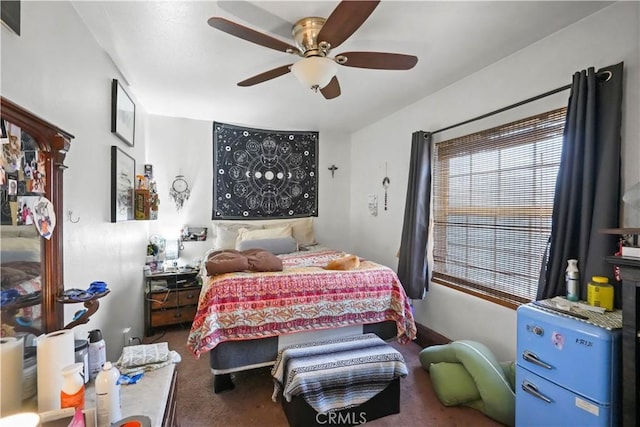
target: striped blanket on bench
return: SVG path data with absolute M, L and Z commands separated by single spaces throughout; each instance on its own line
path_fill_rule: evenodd
M 289 403 L 294 395 L 303 397 L 314 410 L 321 413 L 357 406 L 365 402 L 386 388 L 393 379 L 400 377 L 406 377 L 408 372 L 402 355 L 373 333 L 339 338 L 333 340 L 293 345 L 280 350 L 271 373 L 274 379 L 274 392 L 272 398 L 275 403 L 280 392 Z

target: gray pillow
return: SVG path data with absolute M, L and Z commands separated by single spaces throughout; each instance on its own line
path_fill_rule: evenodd
M 236 250 L 243 251 L 249 249 L 263 249 L 276 255 L 289 253 L 297 251 L 297 241 L 292 237 L 288 237 L 284 238 L 265 239 L 253 240 L 244 240 L 238 243 Z

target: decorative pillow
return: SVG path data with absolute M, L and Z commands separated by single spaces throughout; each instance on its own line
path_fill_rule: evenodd
M 358 268 L 360 265 L 360 261 L 358 256 L 354 255 L 349 255 L 330 261 L 324 268 L 328 270 L 349 270 Z
M 298 245 L 296 241 L 293 237 L 288 237 L 284 238 L 251 240 L 244 240 L 239 242 L 237 246 L 237 250 L 242 251 L 249 249 L 262 249 L 270 252 L 276 255 L 290 253 L 297 251 Z
M 246 223 L 233 223 L 219 223 L 215 224 L 215 240 L 214 247 L 216 250 L 235 249 L 236 243 L 238 236 L 238 232 L 241 228 L 245 228 L 249 230 L 254 230 L 261 229 L 262 225 L 257 225 Z
M 513 426 L 515 422 L 515 392 L 502 366 L 497 360 L 491 350 L 481 343 L 469 340 L 460 340 L 444 345 L 437 345 L 424 348 L 419 352 L 419 359 L 423 367 L 431 372 L 433 364 L 439 364 L 443 362 L 461 364 L 471 376 L 480 395 L 481 405 L 474 401 L 465 403 L 465 405 L 477 408 L 490 417 L 506 425 Z
M 263 224 L 264 228 L 282 227 L 285 223 L 291 225 L 292 229 L 292 234 L 299 245 L 307 246 L 316 244 L 317 243 L 315 239 L 313 225 L 313 220 L 312 216 L 307 218 L 281 220 L 272 220 Z
M 446 406 L 454 406 L 481 399 L 479 391 L 473 378 L 462 364 L 458 363 L 453 363 L 441 362 L 430 365 L 429 370 L 430 378 L 435 391 L 442 404 Z
M 249 249 L 244 251 L 232 250 L 227 250 L 217 251 L 210 254 L 205 264 L 208 275 L 212 276 L 218 274 L 245 271 L 261 272 L 282 271 L 283 267 L 282 260 L 272 253 L 262 249 Z
M 247 257 L 238 251 L 232 250 L 222 250 L 224 251 L 219 251 L 210 255 L 205 263 L 207 274 L 211 276 L 217 274 L 244 271 L 249 269 L 249 265 Z
M 247 240 L 253 240 L 268 239 L 281 238 L 292 237 L 292 230 L 291 225 L 288 224 L 284 226 L 265 229 L 255 229 L 253 230 L 245 228 L 240 228 L 238 231 L 238 236 L 235 247 L 237 248 L 238 244 L 242 241 Z
M 249 270 L 256 272 L 267 272 L 282 271 L 283 267 L 282 260 L 275 255 L 267 251 L 260 249 L 251 249 L 241 252 L 248 257 Z

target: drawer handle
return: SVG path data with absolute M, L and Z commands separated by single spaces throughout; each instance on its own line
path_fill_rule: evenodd
M 178 312 L 174 315 L 175 318 L 179 318 L 182 317 L 182 314 Z
M 176 284 L 188 283 L 187 282 L 186 278 L 185 280 L 178 280 L 177 279 Z
M 548 403 L 552 403 L 552 400 L 544 395 L 538 391 L 537 387 L 528 381 L 524 380 L 522 384 L 522 389 L 526 392 L 541 400 L 542 400 Z
M 527 350 L 525 350 L 522 355 L 524 360 L 525 360 L 541 367 L 551 370 L 552 366 L 540 360 L 537 355 Z
M 191 294 L 189 294 L 185 297 L 188 299 L 192 299 L 195 298 L 195 295 Z

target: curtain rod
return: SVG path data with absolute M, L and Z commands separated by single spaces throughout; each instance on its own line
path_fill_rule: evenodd
M 435 134 L 476 121 L 505 111 L 537 100 L 554 94 L 571 88 L 571 84 L 566 85 L 533 97 L 499 109 L 490 112 L 447 127 L 431 132 L 432 135 Z

